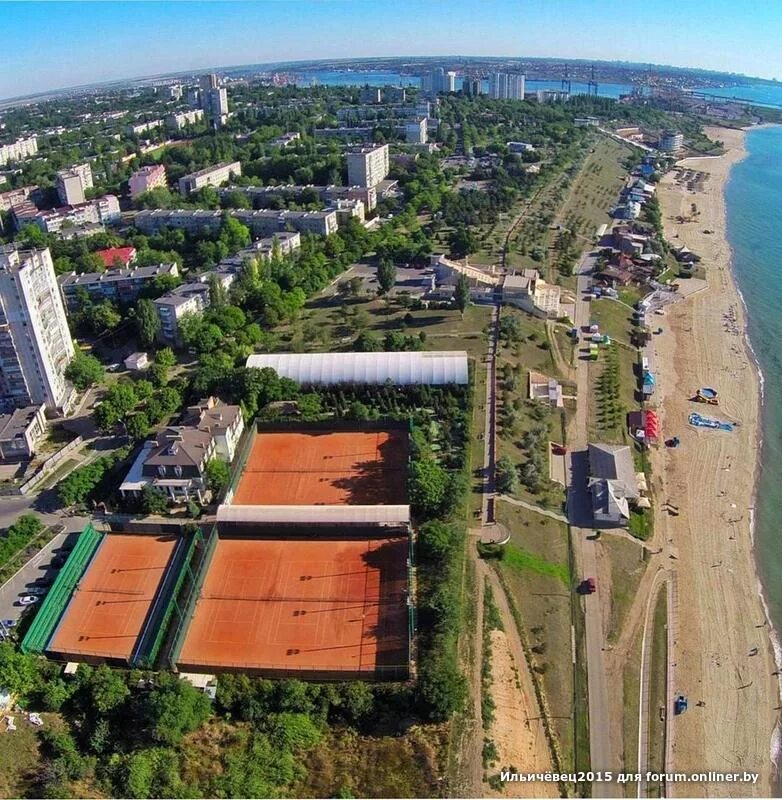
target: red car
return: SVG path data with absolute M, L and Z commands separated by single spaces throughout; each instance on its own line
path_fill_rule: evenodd
M 579 587 L 579 592 L 583 594 L 593 594 L 596 590 L 596 583 L 594 578 L 590 577 L 584 579 L 581 583 Z

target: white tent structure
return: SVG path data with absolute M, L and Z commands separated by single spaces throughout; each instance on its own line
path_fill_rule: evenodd
M 286 526 L 311 526 L 324 525 L 357 526 L 377 525 L 384 526 L 407 526 L 410 522 L 410 509 L 408 505 L 385 505 L 289 506 L 238 505 L 223 504 L 217 508 L 217 523 L 242 523 Z
M 405 352 L 365 352 L 284 354 L 255 354 L 248 357 L 246 364 L 248 368 L 272 368 L 280 375 L 304 385 L 370 384 L 425 385 L 468 384 L 468 359 L 466 351 Z

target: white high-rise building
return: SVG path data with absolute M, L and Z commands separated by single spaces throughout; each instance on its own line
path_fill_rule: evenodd
M 489 82 L 489 93 L 492 98 L 497 99 L 524 100 L 525 91 L 525 75 L 517 73 L 498 73 L 491 74 Z
M 456 91 L 456 72 L 452 71 L 448 71 L 445 75 L 443 90 L 444 92 L 453 93 Z
M 57 172 L 57 190 L 60 201 L 63 205 L 77 205 L 86 202 L 85 190 L 93 187 L 93 178 L 90 164 L 88 162 Z
M 372 146 L 360 147 L 347 153 L 348 185 L 352 186 L 373 187 L 380 183 L 389 173 L 389 149 L 388 144 Z
M 74 396 L 74 390 L 63 374 L 75 353 L 49 249 L 23 250 L 12 244 L 0 246 L 0 408 L 5 411 L 43 403 L 51 413 L 68 413 Z
M 225 87 L 220 85 L 217 75 L 213 73 L 200 77 L 200 91 L 202 107 L 212 128 L 220 128 L 226 123 L 228 116 L 228 108 L 227 91 Z
M 4 145 L 0 145 L 0 166 L 13 162 L 20 161 L 32 157 L 38 153 L 37 137 L 34 135 L 27 138 L 19 138 L 15 142 Z

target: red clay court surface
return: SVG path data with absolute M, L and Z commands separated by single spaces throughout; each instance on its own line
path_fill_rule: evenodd
M 382 666 L 407 668 L 406 561 L 409 543 L 406 536 L 386 539 L 298 540 L 219 539 L 177 662 L 183 668 L 245 669 L 272 674 L 300 673 L 309 675 L 345 673 L 383 676 Z
M 235 505 L 403 505 L 407 503 L 408 435 L 406 431 L 346 432 L 261 432 L 257 434 L 240 479 L 233 501 Z
M 89 656 L 128 661 L 131 656 L 141 633 L 143 625 L 163 578 L 177 541 L 175 536 L 109 534 L 104 537 L 85 574 L 77 586 L 47 648 L 48 651 L 64 655 Z

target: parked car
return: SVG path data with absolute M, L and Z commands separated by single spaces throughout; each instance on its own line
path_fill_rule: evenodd
M 2 620 L 2 626 L 5 628 L 12 628 L 16 626 L 17 622 L 15 619 L 6 619 Z
M 26 595 L 19 598 L 18 603 L 19 605 L 24 606 L 33 605 L 39 602 L 41 598 L 36 595 Z
M 45 595 L 49 589 L 47 587 L 38 585 L 36 586 L 28 587 L 28 591 L 30 595 L 34 595 L 39 597 Z
M 596 590 L 596 583 L 595 578 L 591 577 L 583 579 L 579 587 L 579 593 L 584 594 L 593 594 Z

